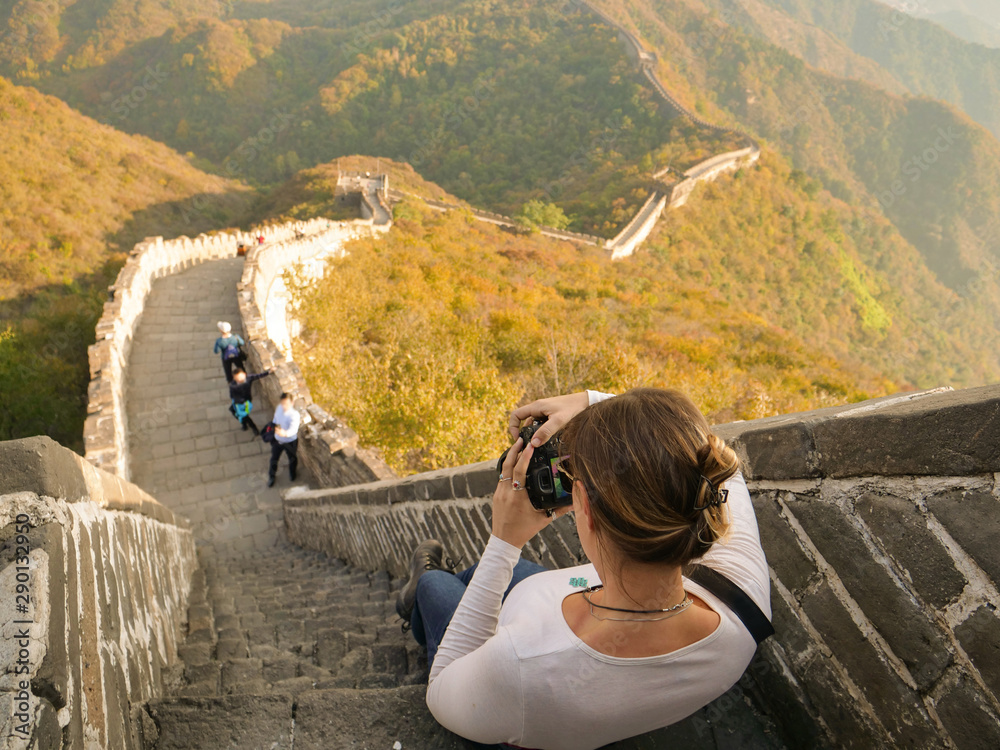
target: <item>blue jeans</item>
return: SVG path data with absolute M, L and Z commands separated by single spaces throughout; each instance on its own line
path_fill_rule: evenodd
M 413 635 L 420 644 L 427 647 L 428 666 L 432 665 L 438 647 L 478 564 L 456 574 L 440 570 L 433 570 L 423 573 L 418 582 L 415 603 L 410 622 Z M 515 585 L 526 578 L 548 569 L 522 558 L 514 567 L 512 579 L 503 596 L 504 601 Z

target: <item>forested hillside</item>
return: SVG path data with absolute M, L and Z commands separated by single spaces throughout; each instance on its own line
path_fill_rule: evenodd
M 980 342 L 987 353 L 995 348 L 1000 308 L 997 271 L 1000 257 L 1000 144 L 991 134 L 945 104 L 928 99 L 895 96 L 866 83 L 842 79 L 814 70 L 782 49 L 751 36 L 714 15 L 671 0 L 606 0 L 601 6 L 641 32 L 661 54 L 660 75 L 684 102 L 714 118 L 744 123 L 835 197 L 858 207 L 871 208 L 883 213 L 923 258 L 899 265 L 884 265 L 873 255 L 863 255 L 876 270 L 886 271 L 891 288 L 911 288 L 908 278 L 924 264 L 953 292 L 944 314 L 930 302 L 920 308 L 925 319 L 934 320 L 942 335 Z M 989 372 L 996 373 L 1000 362 L 993 354 Z M 915 371 L 907 379 L 921 379 Z
M 807 62 L 838 75 L 860 78 L 885 88 L 896 89 L 889 79 L 916 95 L 924 95 L 952 103 L 995 134 L 1000 136 L 1000 49 L 989 48 L 960 38 L 934 21 L 933 12 L 926 2 L 908 2 L 908 12 L 897 10 L 878 0 L 748 0 L 735 3 L 730 0 L 710 0 L 709 4 L 727 21 L 787 49 Z M 978 22 L 987 38 L 1000 39 L 997 27 Z M 945 14 L 956 23 L 962 23 L 963 15 Z M 869 65 L 856 65 L 858 58 L 868 61 Z M 970 23 L 972 16 L 964 16 L 966 25 Z M 849 62 L 855 63 L 853 71 L 847 67 Z M 814 40 L 824 38 L 824 44 Z
M 730 288 L 678 278 L 670 252 L 643 253 L 627 262 L 612 262 L 603 251 L 544 238 L 509 234 L 458 211 L 437 215 L 416 201 L 397 205 L 394 229 L 382 239 L 352 241 L 347 258 L 331 262 L 323 280 L 296 293 L 306 327 L 295 349 L 316 401 L 346 419 L 366 445 L 379 447 L 396 470 L 406 473 L 493 458 L 506 446 L 505 414 L 523 400 L 587 387 L 617 392 L 638 385 L 680 388 L 691 394 L 714 422 L 750 418 L 859 399 L 892 391 L 893 385 L 866 366 L 849 367 L 737 304 Z M 746 178 L 756 185 L 772 183 L 773 175 L 767 172 Z
M 9 200 L 8 297 L 39 289 L 30 308 L 20 296 L 6 319 L 29 316 L 4 335 L 4 357 L 45 350 L 50 323 L 35 324 L 41 300 L 79 297 L 67 314 L 77 327 L 71 355 L 55 358 L 53 372 L 69 361 L 65 404 L 82 405 L 85 334 L 100 306 L 104 264 L 145 234 L 186 234 L 256 220 L 342 214 L 332 199 L 338 167 L 371 169 L 379 157 L 395 188 L 515 214 L 527 204 L 568 220 L 570 228 L 611 237 L 646 196 L 652 171 L 668 165 L 680 170 L 739 141 L 662 109 L 612 29 L 578 6 L 439 0 L 417 3 L 318 0 L 314 3 L 81 0 L 68 7 L 18 0 L 0 7 L 0 71 L 66 101 L 108 128 L 28 89 L 4 89 L 29 102 L 38 122 L 12 108 L 14 186 Z M 628 356 L 608 363 L 653 363 L 702 388 L 691 363 L 728 378 L 717 403 L 699 391 L 716 418 L 781 411 L 903 387 L 978 384 L 1000 377 L 1000 145 L 992 134 L 946 103 L 906 94 L 930 90 L 966 106 L 977 85 L 996 103 L 990 50 L 966 44 L 929 24 L 910 18 L 893 30 L 888 60 L 859 45 L 861 15 L 898 12 L 860 0 L 831 7 L 801 0 L 707 0 L 599 0 L 600 7 L 634 31 L 659 55 L 657 74 L 677 99 L 709 121 L 746 129 L 765 146 L 761 165 L 697 191 L 685 208 L 667 215 L 639 255 L 617 266 L 533 236 L 518 238 L 406 207 L 398 235 L 432 252 L 439 231 L 445 259 L 468 252 L 484 266 L 531 250 L 527 272 L 548 273 L 539 253 L 562 259 L 548 284 L 569 307 L 556 307 L 581 330 L 615 306 L 617 339 L 631 342 Z M 467 306 L 452 333 L 490 315 L 497 279 L 484 267 L 461 296 Z M 496 393 L 484 384 L 484 398 L 527 398 L 556 384 L 500 363 Z M 390 266 L 358 259 L 374 285 L 384 273 L 397 305 L 410 304 Z M 725 319 L 757 321 L 759 336 L 728 331 Z M 953 62 L 939 67 L 918 43 L 944 48 Z M 426 465 L 459 457 L 407 458 L 399 445 L 398 465 Z M 49 366 L 41 360 L 18 371 L 28 386 Z M 537 366 L 554 348 L 529 335 Z M 582 269 L 598 294 L 571 285 L 574 271 Z M 669 298 L 678 320 L 645 309 Z M 654 285 L 650 295 L 618 296 L 642 283 Z M 455 236 L 460 227 L 482 244 L 474 250 Z M 700 352 L 679 370 L 669 363 L 695 349 Z M 49 120 L 67 131 L 68 147 L 51 133 Z M 627 382 L 583 367 L 603 384 Z M 81 122 L 89 129 L 75 146 L 72 134 Z M 83 414 L 61 409 L 63 426 Z M 449 277 L 432 291 L 448 298 Z M 326 316 L 317 296 L 311 315 Z M 395 263 L 423 263 L 402 253 Z M 972 113 L 991 124 L 989 111 Z
M 469 202 L 513 214 L 529 199 L 556 202 L 571 219 L 570 228 L 612 237 L 646 196 L 645 185 L 654 164 L 684 169 L 709 154 L 726 150 L 737 142 L 683 120 L 660 118 L 652 93 L 640 83 L 614 31 L 581 13 L 557 14 L 526 0 L 502 5 L 464 2 L 418 7 L 425 17 L 403 23 L 404 13 L 395 6 L 385 14 L 363 38 L 343 29 L 291 25 L 287 20 L 193 18 L 178 8 L 178 25 L 115 54 L 87 55 L 67 70 L 52 63 L 38 68 L 32 83 L 65 99 L 78 109 L 128 132 L 141 133 L 202 158 L 204 167 L 260 184 L 279 182 L 295 172 L 355 152 L 386 156 L 412 164 L 423 175 Z M 237 16 L 251 10 L 238 4 Z
M 929 20 L 942 26 L 954 34 L 969 41 L 991 47 L 1000 47 L 1000 5 L 990 0 L 926 0 L 916 3 L 911 0 L 883 0 L 886 4 L 904 13 Z
M 128 136 L 77 113 L 58 100 L 0 78 L 0 282 L 0 440 L 23 435 L 48 434 L 69 446 L 80 447 L 88 373 L 86 348 L 94 339 L 94 327 L 106 296 L 106 289 L 132 244 L 149 235 L 195 234 L 245 221 L 251 201 L 250 192 L 236 183 L 201 172 L 168 148 L 143 137 Z

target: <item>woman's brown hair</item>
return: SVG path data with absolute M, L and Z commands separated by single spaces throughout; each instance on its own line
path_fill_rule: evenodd
M 599 544 L 613 546 L 625 560 L 681 566 L 705 554 L 728 530 L 728 515 L 718 493 L 718 487 L 740 469 L 737 455 L 710 431 L 708 422 L 688 396 L 676 391 L 642 387 L 594 405 L 581 412 L 564 429 L 562 438 L 571 474 L 585 486 Z

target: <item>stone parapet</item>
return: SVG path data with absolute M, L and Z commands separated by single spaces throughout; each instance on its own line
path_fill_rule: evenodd
M 299 436 L 299 456 L 321 486 L 339 486 L 382 479 L 393 476 L 391 469 L 372 451 L 359 447 L 356 433 L 340 419 L 327 413 L 315 403 L 300 368 L 275 341 L 274 328 L 286 326 L 284 304 L 274 304 L 275 282 L 302 263 L 343 255 L 343 245 L 349 240 L 387 230 L 388 226 L 374 226 L 371 219 L 339 222 L 317 219 L 306 236 L 255 247 L 247 254 L 242 278 L 238 286 L 239 309 L 246 341 L 249 367 L 252 371 L 274 370 L 274 376 L 258 382 L 272 406 L 276 405 L 282 391 L 291 394 L 303 415 Z
M 248 232 L 235 231 L 165 240 L 161 237 L 150 237 L 136 244 L 115 282 L 109 289 L 109 298 L 96 328 L 96 342 L 88 348 L 90 379 L 84 434 L 85 456 L 94 464 L 126 479 L 131 478 L 127 436 L 129 428 L 125 411 L 125 377 L 132 340 L 152 284 L 156 279 L 205 261 L 237 256 L 238 246 L 255 244 L 258 234 L 263 233 L 268 242 L 279 242 L 302 233 L 313 231 L 320 224 L 311 222 L 291 222 Z
M 5 540 L 0 557 L 0 652 L 4 671 L 0 679 L 0 734 L 10 749 L 115 747 L 139 750 L 149 738 L 152 722 L 142 708 L 148 700 L 159 697 L 178 669 L 177 646 L 184 634 L 191 577 L 196 566 L 194 539 L 186 524 L 136 486 L 94 466 L 48 438 L 38 437 L 0 443 L 0 539 Z
M 903 394 L 861 403 L 715 427 L 740 456 L 757 513 L 761 537 L 771 570 L 773 617 L 777 634 L 760 649 L 765 666 L 754 671 L 759 688 L 752 698 L 780 725 L 790 746 L 982 748 L 1000 746 L 1000 666 L 995 645 L 1000 641 L 1000 564 L 995 542 L 1000 529 L 1000 385 L 957 391 L 946 389 Z M 491 531 L 490 497 L 497 481 L 493 461 L 340 489 L 288 492 L 284 499 L 286 526 L 292 541 L 360 566 L 405 575 L 411 549 L 426 537 L 442 540 L 451 556 L 476 561 Z M 567 567 L 584 558 L 570 517 L 555 522 L 525 548 L 524 556 L 552 567 Z

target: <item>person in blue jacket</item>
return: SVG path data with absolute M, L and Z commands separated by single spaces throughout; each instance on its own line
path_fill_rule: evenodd
M 238 335 L 233 335 L 230 323 L 221 321 L 217 324 L 221 335 L 215 340 L 214 353 L 221 354 L 222 363 L 227 382 L 232 382 L 233 376 L 232 372 L 234 366 L 241 366 L 243 361 L 243 355 L 240 347 L 245 345 L 245 341 Z

